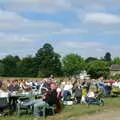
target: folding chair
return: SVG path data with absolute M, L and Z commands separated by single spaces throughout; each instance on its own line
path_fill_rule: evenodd
M 7 97 L 0 97 L 0 111 L 1 113 L 4 109 L 9 108 L 9 101 Z

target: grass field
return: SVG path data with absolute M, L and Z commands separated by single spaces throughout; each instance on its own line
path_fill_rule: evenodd
M 78 105 L 66 106 L 65 107 L 62 111 L 61 113 L 57 114 L 54 116 L 50 116 L 45 119 L 48 120 L 70 120 L 74 117 L 78 117 L 84 115 L 89 115 L 98 113 L 103 112 L 106 110 L 115 109 L 116 109 L 120 110 L 120 98 L 106 98 L 104 99 L 105 103 L 105 106 L 101 106 L 93 105 L 89 106 L 85 105 Z M 9 116 L 5 117 L 0 117 L 0 120 L 34 120 L 33 115 L 24 115 L 26 114 L 23 115 L 19 117 L 16 115 Z M 42 116 L 39 120 L 43 120 Z

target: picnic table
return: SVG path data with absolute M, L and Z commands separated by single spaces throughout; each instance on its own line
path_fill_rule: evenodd
M 32 95 L 32 94 L 25 92 L 27 93 L 23 92 L 10 92 L 9 95 L 9 102 L 12 110 L 15 111 L 17 107 L 17 103 L 19 98 L 27 99 L 33 96 Z

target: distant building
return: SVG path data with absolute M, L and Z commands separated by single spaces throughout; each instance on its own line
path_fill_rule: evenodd
M 110 70 L 110 74 L 113 76 L 117 74 L 120 74 L 120 65 L 118 64 L 113 64 L 112 66 L 111 64 Z
M 81 80 L 86 79 L 90 79 L 90 74 L 89 76 L 85 70 L 83 71 L 81 71 L 80 75 L 80 79 L 83 79 Z

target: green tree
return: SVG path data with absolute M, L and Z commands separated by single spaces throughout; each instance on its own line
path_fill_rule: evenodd
M 111 60 L 111 53 L 109 52 L 107 52 L 104 57 L 104 60 L 107 62 L 111 62 L 112 58 Z
M 21 77 L 36 77 L 36 72 L 34 64 L 34 58 L 33 58 L 30 56 L 23 58 L 22 60 L 18 62 L 17 66 L 18 72 L 18 76 Z
M 70 76 L 78 74 L 83 70 L 85 69 L 85 63 L 84 59 L 80 56 L 76 54 L 70 54 L 66 56 L 65 56 L 62 61 L 63 63 L 63 70 L 65 74 L 65 75 Z
M 112 64 L 120 64 L 120 57 L 117 57 L 113 59 Z
M 9 55 L 7 56 L 6 57 L 2 59 L 2 63 L 4 67 L 4 75 L 2 76 L 11 77 L 15 77 L 17 74 L 17 62 L 20 60 L 17 58 L 20 58 L 15 56 Z
M 0 62 L 0 76 L 4 76 L 4 66 L 2 62 Z
M 106 78 L 109 74 L 109 68 L 108 63 L 102 60 L 98 60 L 91 62 L 87 64 L 87 73 L 90 74 L 91 78 L 98 78 L 102 76 L 104 76 Z
M 99 60 L 97 58 L 93 57 L 89 57 L 84 61 L 87 63 L 94 62 L 92 61 Z
M 55 76 L 60 76 L 62 72 L 61 69 L 60 55 L 55 52 L 54 51 L 54 50 L 51 44 L 47 43 L 43 45 L 43 47 L 38 50 L 35 56 L 35 59 L 37 68 L 36 68 L 38 72 L 38 76 L 40 77 L 44 77 L 49 76 L 52 74 Z

